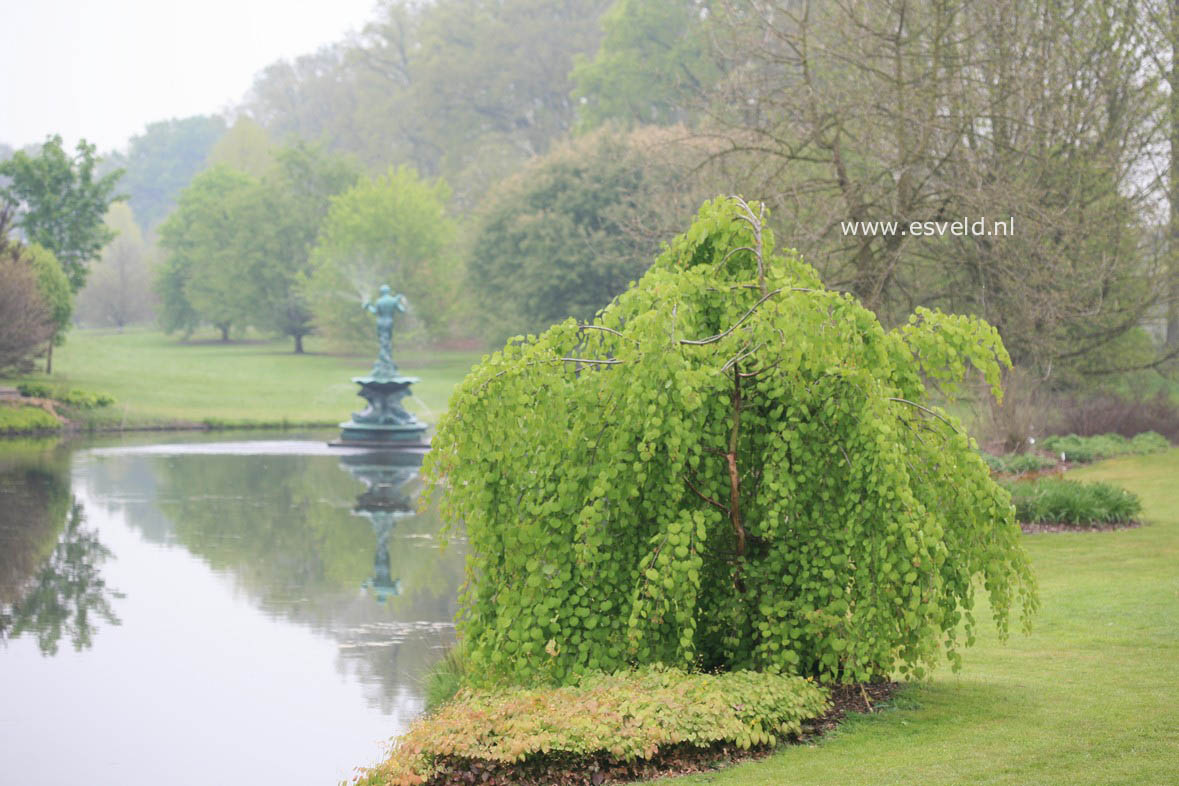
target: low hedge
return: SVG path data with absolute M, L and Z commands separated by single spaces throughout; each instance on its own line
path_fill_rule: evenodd
M 1142 508 L 1141 500 L 1133 493 L 1106 483 L 1084 483 L 1056 478 L 1043 478 L 1038 481 L 1006 484 L 1016 508 L 1016 517 L 1023 524 L 1065 524 L 1084 527 L 1129 523 L 1135 520 Z
M 10 434 L 56 430 L 61 427 L 60 421 L 47 411 L 39 407 L 23 405 L 17 406 L 6 406 L 0 405 L 0 434 Z
M 620 762 L 646 761 L 670 750 L 708 750 L 726 743 L 745 749 L 770 745 L 801 732 L 803 722 L 821 716 L 828 708 L 826 691 L 807 679 L 770 672 L 741 671 L 715 674 L 687 673 L 676 669 L 653 667 L 611 675 L 593 675 L 570 687 L 481 691 L 463 690 L 431 715 L 417 721 L 395 742 L 388 760 L 360 774 L 360 784 L 388 786 L 429 785 L 468 782 L 495 772 L 500 783 L 513 772 L 525 773 L 530 782 L 555 782 L 548 778 Z
M 1049 436 L 1040 443 L 1042 448 L 1054 454 L 1064 454 L 1066 460 L 1081 463 L 1085 463 L 1125 455 L 1161 452 L 1170 448 L 1170 443 L 1166 438 L 1155 432 L 1151 431 L 1138 434 L 1132 439 L 1113 433 L 1095 436 L 1083 437 L 1072 434 L 1065 436 Z

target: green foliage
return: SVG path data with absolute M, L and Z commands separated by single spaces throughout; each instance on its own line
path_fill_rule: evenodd
M 971 362 L 996 390 L 1005 353 L 994 329 L 976 320 L 921 310 L 907 324 L 889 333 L 852 297 L 823 289 L 815 272 L 792 254 L 773 254 L 773 239 L 755 208 L 733 198 L 706 203 L 688 232 L 674 240 L 639 283 L 602 311 L 593 326 L 567 321 L 538 336 L 519 337 L 478 365 L 456 389 L 425 461 L 430 493 L 441 496 L 443 517 L 464 524 L 471 552 L 459 628 L 472 674 L 479 680 L 567 681 L 580 673 L 649 664 L 736 669 L 777 667 L 826 680 L 860 681 L 897 671 L 921 678 L 943 650 L 957 666 L 959 645 L 973 642 L 975 580 L 984 580 L 996 626 L 1005 635 L 1013 613 L 1027 620 L 1038 601 L 1007 493 L 993 483 L 975 446 L 955 419 L 930 402 L 923 379 L 933 379 L 950 391 Z
M 444 657 L 434 665 L 426 678 L 424 693 L 425 708 L 428 713 L 435 710 L 452 699 L 469 680 L 466 661 L 461 648 L 456 646 L 448 650 Z
M 55 345 L 63 345 L 73 311 L 73 296 L 68 279 L 59 262 L 52 252 L 34 243 L 26 247 L 24 254 L 35 271 L 41 298 L 48 307 L 51 321 L 54 327 L 53 341 Z
M 125 171 L 121 184 L 127 193 L 130 206 L 145 233 L 158 225 L 172 208 L 179 193 L 206 165 L 206 160 L 214 144 L 227 132 L 223 117 L 198 115 L 179 119 L 169 119 L 148 124 L 142 133 L 130 138 L 127 154 L 112 157 Z
M 681 178 L 673 162 L 660 159 L 631 138 L 606 130 L 586 136 L 550 153 L 492 191 L 484 206 L 468 266 L 471 282 L 482 295 L 477 304 L 495 338 L 501 340 L 514 333 L 539 331 L 568 317 L 587 320 L 644 272 L 664 239 L 658 232 L 658 210 Z
M 240 245 L 253 250 L 258 223 L 252 220 L 267 207 L 254 199 L 257 181 L 250 176 L 223 166 L 216 166 L 198 175 L 182 193 L 176 208 L 160 228 L 160 244 L 168 253 L 159 273 L 157 289 L 161 297 L 161 323 L 168 332 L 179 331 L 189 333 L 204 321 L 217 326 L 227 340 L 231 326 L 244 327 L 249 321 L 255 293 L 243 273 L 250 261 L 241 257 Z
M 359 172 L 349 159 L 328 154 L 318 147 L 300 143 L 275 152 L 275 168 L 261 181 L 254 204 L 270 208 L 257 221 L 250 239 L 256 245 L 261 238 L 271 239 L 264 252 L 252 255 L 249 276 L 257 291 L 258 307 L 253 320 L 257 327 L 294 338 L 296 352 L 303 352 L 302 338 L 314 331 L 312 307 L 305 299 L 302 285 L 310 273 L 310 257 L 318 232 L 326 217 L 332 197 L 350 188 L 358 180 Z
M 1027 523 L 1047 523 L 1089 526 L 1131 522 L 1142 510 L 1141 500 L 1130 492 L 1108 483 L 1084 483 L 1056 478 L 1042 478 L 1034 482 L 1011 483 L 1006 486 L 1010 492 L 1018 520 Z
M 1015 475 L 1048 469 L 1056 465 L 1056 460 L 1034 454 L 1009 454 L 998 456 L 983 452 L 982 457 L 992 472 L 1003 474 L 1011 474 Z
M 458 273 L 452 246 L 456 225 L 445 213 L 450 191 L 442 180 L 423 181 L 412 168 L 392 168 L 383 176 L 362 179 L 346 191 L 333 198 L 311 256 L 312 271 L 305 290 L 320 329 L 337 340 L 371 346 L 373 333 L 372 317 L 360 307 L 362 302 L 375 296 L 377 288 L 385 282 L 408 297 L 412 314 L 432 333 L 442 333 L 456 296 Z
M 59 401 L 70 406 L 82 409 L 91 409 L 105 407 L 115 403 L 115 399 L 109 394 L 76 389 L 70 389 L 56 397 Z
M 272 168 L 274 161 L 275 147 L 265 129 L 249 116 L 241 116 L 234 122 L 233 126 L 220 137 L 208 152 L 207 164 L 211 166 L 222 166 L 259 178 L 263 176 Z
M 23 397 L 53 398 L 53 387 L 47 383 L 33 382 L 22 382 L 15 385 L 18 391 Z
M 16 384 L 17 391 L 24 397 L 42 398 L 55 400 L 77 408 L 89 409 L 108 406 L 114 403 L 116 399 L 108 394 L 77 389 L 67 389 L 41 382 L 26 381 Z
M 572 126 L 575 111 L 569 76 L 575 53 L 593 54 L 601 37 L 598 22 L 604 0 L 432 0 L 391 0 L 381 3 L 361 34 L 292 60 L 272 64 L 259 74 L 249 97 L 251 111 L 276 138 L 321 139 L 331 150 L 352 152 L 374 173 L 394 164 L 410 164 L 423 174 L 446 178 L 464 207 L 475 206 L 487 188 L 534 156 L 543 154 Z
M 773 672 L 740 671 L 721 674 L 689 674 L 676 669 L 649 668 L 610 675 L 589 675 L 571 687 L 459 693 L 455 700 L 431 716 L 415 723 L 397 742 L 389 759 L 363 775 L 361 783 L 397 786 L 427 782 L 433 777 L 468 768 L 474 762 L 535 765 L 554 760 L 564 769 L 571 767 L 569 762 L 603 756 L 622 761 L 653 758 L 661 749 L 684 744 L 701 749 L 722 741 L 744 748 L 767 746 L 801 731 L 801 722 L 819 716 L 828 708 L 824 691 L 810 681 Z
M 1160 452 L 1168 449 L 1171 445 L 1166 438 L 1154 432 L 1144 432 L 1130 439 L 1115 433 L 1085 437 L 1070 434 L 1066 436 L 1051 436 L 1044 439 L 1041 444 L 1044 449 L 1057 454 L 1064 454 L 1068 461 L 1084 463 L 1125 455 Z
M 61 136 L 48 137 L 36 158 L 20 151 L 0 164 L 0 175 L 11 179 L 0 188 L 0 202 L 20 208 L 18 223 L 29 242 L 41 245 L 55 255 L 67 277 L 72 292 L 77 292 L 85 282 L 88 264 L 114 235 L 102 222 L 110 204 L 118 199 L 113 193 L 122 170 L 95 178 L 95 147 L 82 140 L 78 142 L 76 156 L 70 157 L 64 152 Z
M 578 56 L 570 76 L 575 85 L 574 97 L 581 100 L 578 111 L 580 125 L 584 128 L 596 127 L 609 120 L 619 120 L 629 124 L 670 124 L 687 120 L 686 108 L 719 78 L 720 70 L 711 52 L 707 16 L 697 0 L 617 0 L 602 17 L 605 38 L 593 59 Z
M 0 405 L 0 434 L 12 434 L 54 430 L 58 430 L 61 426 L 59 420 L 42 408 L 33 406 L 14 406 Z

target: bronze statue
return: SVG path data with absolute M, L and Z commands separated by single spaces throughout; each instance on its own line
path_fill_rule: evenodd
M 396 375 L 396 366 L 392 358 L 392 340 L 395 314 L 399 312 L 403 313 L 407 311 L 408 302 L 403 294 L 391 295 L 389 285 L 381 285 L 376 303 L 366 301 L 362 304 L 363 308 L 377 316 L 377 334 L 379 345 L 379 355 L 371 376 L 378 378 L 390 378 Z

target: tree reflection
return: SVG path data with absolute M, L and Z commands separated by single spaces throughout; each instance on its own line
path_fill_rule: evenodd
M 83 526 L 85 519 L 83 508 L 70 495 L 67 468 L 48 451 L 30 461 L 7 461 L 0 473 L 0 642 L 30 633 L 44 655 L 56 655 L 61 639 L 67 636 L 76 651 L 90 647 L 98 623 L 120 624 L 111 607 L 111 599 L 122 596 L 107 587 L 99 569 L 111 552 L 99 542 L 96 532 Z
M 192 454 L 139 459 L 153 464 L 157 484 L 148 492 L 159 510 L 171 523 L 171 538 L 219 572 L 233 577 L 236 588 L 268 614 L 305 624 L 340 642 L 340 669 L 356 673 L 361 682 L 377 690 L 370 698 L 387 713 L 404 704 L 403 694 L 452 642 L 458 584 L 462 581 L 464 557 L 461 542 L 443 552 L 435 539 L 440 526 L 436 511 L 416 512 L 418 458 L 408 467 L 378 454 L 337 456 Z M 152 517 L 140 509 L 130 525 Z

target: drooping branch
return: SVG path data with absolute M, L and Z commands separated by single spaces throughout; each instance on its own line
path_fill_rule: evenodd
M 903 398 L 889 397 L 888 400 L 909 405 L 925 412 L 930 415 L 935 417 L 940 420 L 956 432 L 958 431 L 954 424 L 938 413 L 920 404 Z

